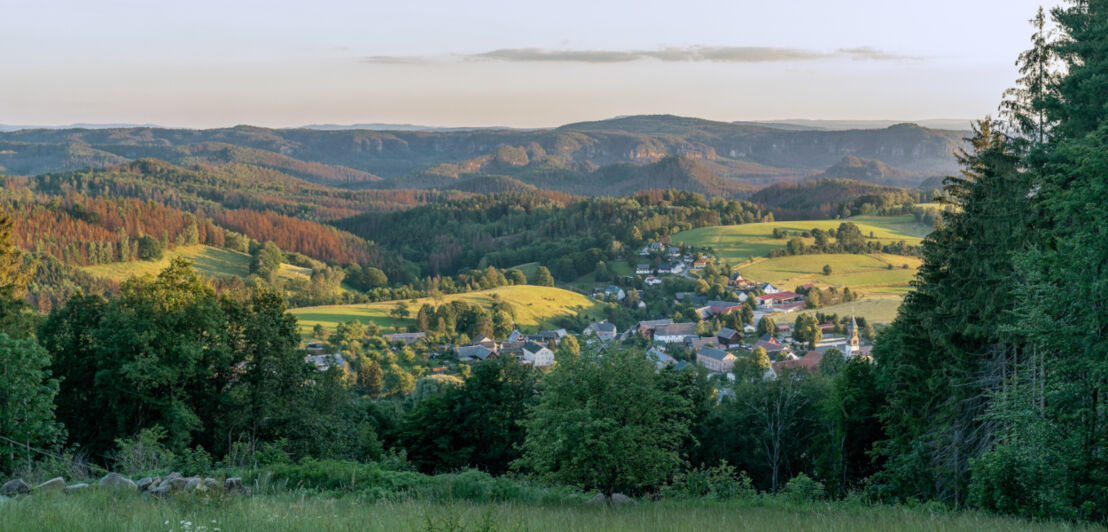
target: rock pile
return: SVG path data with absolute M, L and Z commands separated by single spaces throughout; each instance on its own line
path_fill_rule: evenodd
M 136 490 L 144 495 L 157 496 L 165 496 L 171 494 L 205 494 L 217 496 L 250 496 L 250 490 L 239 477 L 228 478 L 222 481 L 210 477 L 204 478 L 196 476 L 184 478 L 179 472 L 174 472 L 164 477 L 146 477 L 136 482 L 117 473 L 108 473 L 95 484 L 96 489 L 115 490 Z M 57 477 L 32 487 L 22 479 L 11 480 L 0 486 L 0 500 L 27 494 L 72 492 L 86 490 L 94 487 L 84 483 L 67 484 L 64 478 Z

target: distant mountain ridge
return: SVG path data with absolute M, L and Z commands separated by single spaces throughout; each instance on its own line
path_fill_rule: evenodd
M 249 126 L 202 130 L 135 127 L 96 129 L 42 129 L 0 132 L 0 173 L 27 175 L 109 166 L 140 158 L 155 158 L 181 165 L 246 164 L 277 170 L 315 183 L 352 188 L 454 188 L 472 177 L 502 176 L 535 187 L 578 194 L 603 195 L 652 188 L 677 188 L 738 199 L 767 184 L 801 181 L 834 170 L 845 156 L 874 161 L 875 175 L 864 172 L 849 177 L 885 184 L 893 177 L 898 185 L 914 187 L 927 179 L 952 173 L 958 168 L 953 154 L 962 144 L 963 132 L 931 129 L 911 124 L 897 124 L 885 128 L 836 131 L 791 130 L 667 115 L 638 115 L 537 130 L 483 129 L 423 129 L 383 131 L 366 129 L 274 129 Z

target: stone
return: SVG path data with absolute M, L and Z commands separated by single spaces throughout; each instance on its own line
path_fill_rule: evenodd
M 5 496 L 9 497 L 22 494 L 29 493 L 31 490 L 31 486 L 21 479 L 14 479 L 3 484 L 0 488 L 0 496 Z
M 614 493 L 611 498 L 611 504 L 615 505 L 619 505 L 630 504 L 636 505 L 638 504 L 635 500 L 630 497 L 620 493 Z
M 112 472 L 99 479 L 98 486 L 102 488 L 115 489 L 136 489 L 136 483 L 129 479 L 117 473 Z
M 203 481 L 198 477 L 191 477 L 186 479 L 186 485 L 184 489 L 187 492 L 192 492 L 196 491 L 203 486 Z
M 243 485 L 242 479 L 238 477 L 227 478 L 224 484 L 224 490 L 231 495 L 241 495 L 250 496 L 251 493 L 249 487 Z
M 221 484 L 218 480 L 209 477 L 203 480 L 204 487 L 208 490 L 217 490 L 221 488 Z
M 599 493 L 588 501 L 590 504 L 599 504 L 622 505 L 630 504 L 637 505 L 638 503 L 633 499 L 623 494 L 619 493 L 613 494 L 610 499 L 602 493 Z
M 178 472 L 172 472 L 164 479 L 167 480 L 178 478 L 182 478 L 182 474 Z
M 171 476 L 172 477 L 165 479 L 162 483 L 158 484 L 160 489 L 162 486 L 168 486 L 169 491 L 179 491 L 185 488 L 189 481 L 179 476 L 175 477 Z
M 136 486 L 138 490 L 143 491 L 156 487 L 158 481 L 154 478 L 150 477 L 145 477 L 136 482 Z
M 75 484 L 69 485 L 65 487 L 65 492 L 74 492 L 84 490 L 90 488 L 89 484 L 85 483 L 77 483 Z
M 60 492 L 65 489 L 66 485 L 64 478 L 60 477 L 56 477 L 40 484 L 34 488 L 34 492 Z
M 164 481 L 156 487 L 147 492 L 148 493 L 155 496 L 163 496 L 167 495 L 172 492 L 172 487 L 171 483 L 167 481 Z

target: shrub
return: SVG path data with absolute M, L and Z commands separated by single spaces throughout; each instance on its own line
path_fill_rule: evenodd
M 195 449 L 184 449 L 176 459 L 175 468 L 187 475 L 204 475 L 209 472 L 212 467 L 212 460 L 210 454 L 205 451 L 199 444 Z
M 709 468 L 702 466 L 676 475 L 671 483 L 663 487 L 662 494 L 669 497 L 707 497 L 717 499 L 752 498 L 756 495 L 751 480 L 745 472 L 738 471 L 724 460 L 719 465 Z
M 165 428 L 156 425 L 142 430 L 133 438 L 116 440 L 117 450 L 114 455 L 115 469 L 126 474 L 134 474 L 168 468 L 174 464 L 175 456 L 162 442 L 168 434 Z
M 805 473 L 800 473 L 789 481 L 783 489 L 782 494 L 786 499 L 795 502 L 803 503 L 819 501 L 825 498 L 825 489 L 822 483 L 809 477 Z

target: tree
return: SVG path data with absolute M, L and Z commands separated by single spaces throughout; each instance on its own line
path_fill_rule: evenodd
M 322 324 L 317 324 L 313 327 L 312 332 L 313 338 L 322 339 L 326 337 L 326 332 Z
M 1057 58 L 1050 42 L 1050 36 L 1046 26 L 1047 21 L 1044 9 L 1040 6 L 1034 18 L 1029 21 L 1035 29 L 1031 39 L 1032 44 L 1031 48 L 1021 53 L 1016 62 L 1022 77 L 1017 80 L 1017 87 L 1006 90 L 1004 94 L 1005 98 L 1001 105 L 1001 116 L 1007 120 L 1014 130 L 1028 139 L 1041 145 L 1046 142 L 1053 124 L 1048 117 L 1046 107 L 1048 98 L 1052 97 L 1053 86 L 1058 82 L 1058 76 L 1054 70 L 1054 64 Z
M 824 265 L 822 269 L 822 271 L 823 275 L 827 276 L 831 274 L 832 272 L 832 267 L 829 265 Z
M 370 288 L 378 288 L 387 286 L 389 281 L 387 275 L 381 269 L 371 266 L 364 269 L 365 284 Z
M 523 272 L 517 269 L 511 269 L 506 272 L 506 277 L 509 282 L 514 285 L 523 285 L 527 283 L 526 278 Z
M 534 472 L 548 479 L 600 491 L 608 497 L 617 492 L 635 493 L 657 486 L 669 476 L 681 460 L 679 448 L 683 440 L 688 437 L 692 405 L 689 399 L 669 389 L 642 352 L 635 350 L 611 350 L 601 354 L 589 351 L 562 360 L 544 379 L 539 402 L 526 424 L 527 435 L 522 447 L 523 455 L 513 467 Z
M 833 377 L 838 375 L 842 369 L 846 361 L 845 356 L 841 351 L 836 348 L 831 348 L 824 352 L 823 356 L 819 362 L 818 367 L 820 372 L 825 375 Z
M 532 283 L 533 285 L 542 286 L 554 286 L 554 280 L 549 269 L 544 266 L 540 266 L 536 271 Z
M 556 352 L 559 359 L 580 354 L 581 349 L 577 340 L 574 336 L 565 336 L 560 342 Z
M 390 309 L 389 316 L 398 319 L 406 319 L 410 315 L 410 311 L 408 305 L 403 301 L 397 303 L 391 311 Z
M 50 447 L 63 436 L 63 427 L 54 421 L 54 398 L 58 390 L 58 379 L 52 377 L 49 369 L 50 361 L 49 353 L 32 338 L 15 339 L 0 331 L 0 415 L 0 435 L 15 442 L 0 440 L 0 471 L 10 471 L 14 465 L 13 458 L 17 455 L 29 460 L 33 456 L 24 456 L 25 451 L 22 444 L 38 447 Z
M 758 346 L 752 350 L 751 357 L 756 367 L 762 371 L 763 373 L 771 367 L 771 362 L 767 352 L 764 347 Z
M 267 242 L 265 245 L 255 250 L 253 258 L 250 265 L 250 272 L 258 276 L 267 281 L 272 281 L 275 275 L 284 259 L 283 252 L 272 242 Z
M 138 239 L 138 256 L 141 260 L 152 261 L 160 260 L 163 256 L 164 247 L 161 241 L 153 237 L 147 236 L 143 236 Z
M 756 334 L 760 336 L 767 335 L 776 335 L 776 325 L 773 319 L 768 316 L 763 316 L 758 322 L 756 326 Z

